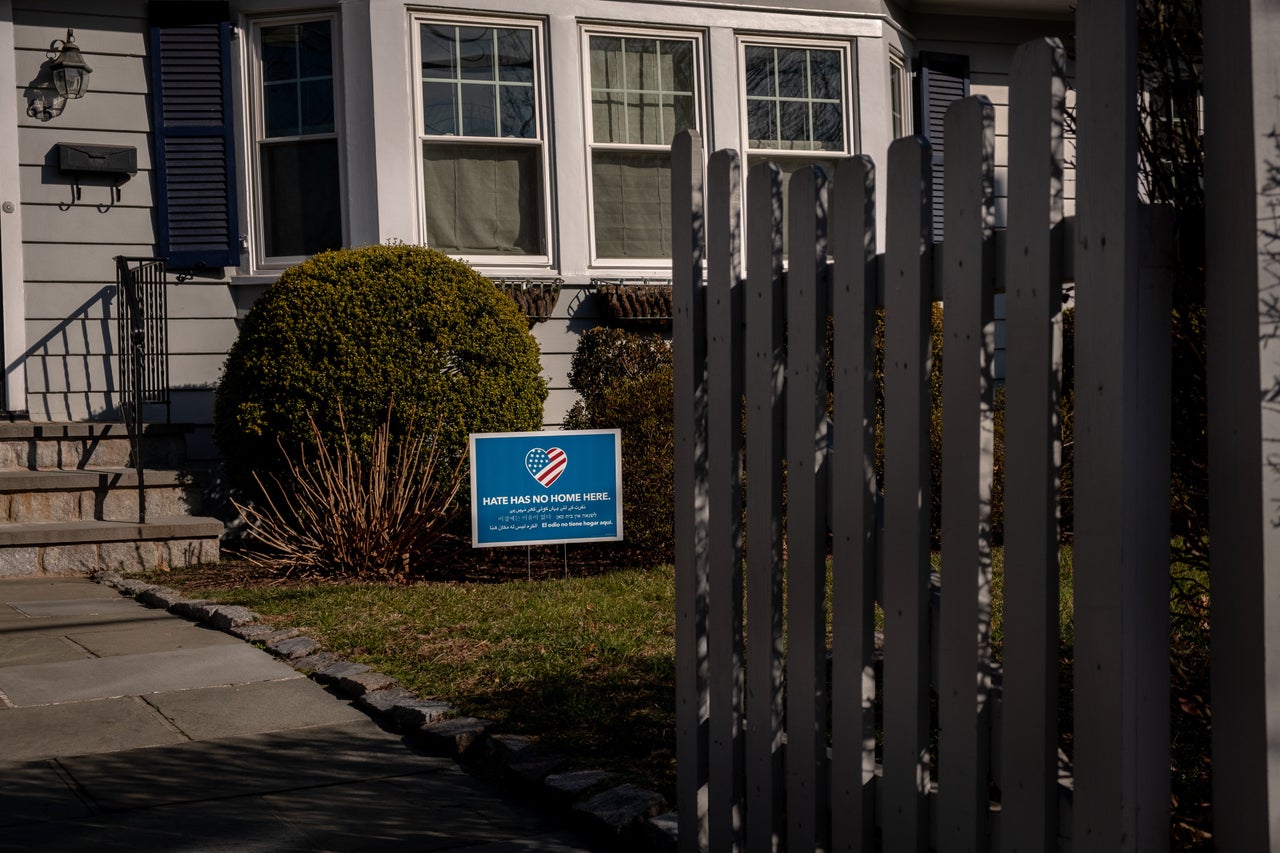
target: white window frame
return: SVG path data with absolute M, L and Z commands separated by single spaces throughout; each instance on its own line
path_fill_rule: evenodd
M 740 131 L 744 158 L 766 156 L 770 159 L 797 159 L 814 160 L 835 159 L 852 154 L 855 134 L 853 89 L 853 47 L 850 41 L 782 38 L 753 35 L 739 35 L 738 43 Z M 842 145 L 836 149 L 800 149 L 751 147 L 747 102 L 747 51 L 748 47 L 785 48 L 832 51 L 840 56 L 840 98 L 842 133 Z
M 601 269 L 671 269 L 672 258 L 610 257 L 599 255 L 596 248 L 596 234 L 593 156 L 598 151 L 616 151 L 646 153 L 669 151 L 671 145 L 614 143 L 595 142 L 590 61 L 590 39 L 594 37 L 685 41 L 691 43 L 695 127 L 704 140 L 708 138 L 704 129 L 707 121 L 704 93 L 706 89 L 705 39 L 702 31 L 675 29 L 635 28 L 622 26 L 592 25 L 581 27 L 581 57 L 582 65 L 584 132 L 586 149 L 584 161 L 587 185 L 586 209 L 588 220 L 588 242 L 591 267 Z
M 912 89 L 909 65 L 905 57 L 894 49 L 889 51 L 889 81 L 890 127 L 892 139 L 911 135 L 913 131 Z M 893 113 L 895 106 L 899 112 L 901 127 L 897 135 L 893 135 Z M 896 77 L 900 82 L 900 89 L 895 100 L 893 91 L 893 82 Z
M 512 253 L 488 255 L 479 253 L 451 254 L 473 265 L 489 267 L 529 267 L 548 268 L 553 264 L 555 239 L 551 167 L 551 149 L 548 118 L 546 28 L 542 18 L 480 16 L 421 12 L 411 15 L 411 86 L 413 98 L 415 185 L 420 241 L 427 246 L 432 245 L 427 222 L 423 157 L 424 145 L 431 141 L 466 140 L 480 144 L 538 146 L 541 173 L 543 254 L 518 254 Z M 425 125 L 421 69 L 421 29 L 425 25 L 522 29 L 531 31 L 534 56 L 534 99 L 536 114 L 537 133 L 533 139 L 495 137 L 427 135 L 424 131 Z
M 343 133 L 345 122 L 342 94 L 344 76 L 341 47 L 341 23 L 338 11 L 333 11 L 255 18 L 249 20 L 249 86 L 248 101 L 251 107 L 247 125 L 250 137 L 246 157 L 249 189 L 250 225 L 253 266 L 255 270 L 276 271 L 295 265 L 307 259 L 309 255 L 267 256 L 263 201 L 265 188 L 262 172 L 262 145 L 303 140 L 332 139 L 336 141 L 339 173 L 338 178 L 341 241 L 345 246 L 349 239 L 347 192 L 347 167 Z M 294 137 L 265 137 L 265 84 L 262 66 L 262 34 L 264 29 L 293 24 L 310 23 L 324 20 L 330 21 L 333 69 L 334 129 L 331 134 L 311 134 Z

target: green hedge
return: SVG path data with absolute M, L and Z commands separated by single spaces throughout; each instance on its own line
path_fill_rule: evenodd
M 215 439 L 237 487 L 252 487 L 254 474 L 285 476 L 281 445 L 290 452 L 313 443 L 307 417 L 313 415 L 327 441 L 340 441 L 339 404 L 344 414 L 347 434 L 359 453 L 366 451 L 392 400 L 398 418 L 413 413 L 428 430 L 437 428 L 448 458 L 456 460 L 465 456 L 468 432 L 539 430 L 546 385 L 541 377 L 537 344 L 512 300 L 468 266 L 430 249 L 405 245 L 380 245 L 322 253 L 284 272 L 255 303 L 229 353 L 215 399 Z
M 624 537 L 628 548 L 644 551 L 650 563 L 673 559 L 674 475 L 673 376 L 671 345 L 661 336 L 599 326 L 583 333 L 572 361 L 569 376 L 570 385 L 581 395 L 564 419 L 565 429 L 622 429 Z

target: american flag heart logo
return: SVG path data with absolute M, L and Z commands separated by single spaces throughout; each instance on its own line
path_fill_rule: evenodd
M 526 467 L 531 476 L 545 488 L 549 488 L 563 473 L 567 465 L 567 454 L 557 446 L 548 449 L 534 448 L 527 453 L 525 460 Z

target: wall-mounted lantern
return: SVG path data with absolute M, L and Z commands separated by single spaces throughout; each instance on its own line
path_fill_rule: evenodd
M 92 70 L 84 60 L 79 48 L 75 43 L 73 30 L 68 28 L 66 39 L 59 44 L 56 40 L 50 48 L 60 50 L 49 66 L 52 74 L 54 85 L 60 95 L 67 99 L 78 99 L 84 96 L 87 86 L 87 79 Z

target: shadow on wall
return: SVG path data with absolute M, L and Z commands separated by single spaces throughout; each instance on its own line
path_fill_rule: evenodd
M 64 397 L 68 411 L 73 408 L 73 400 L 80 398 L 82 409 L 95 417 L 117 417 L 114 402 L 110 411 L 93 412 L 93 398 L 104 394 L 109 400 L 117 390 L 115 382 L 115 343 L 112 331 L 114 320 L 112 309 L 116 291 L 115 285 L 104 285 L 86 301 L 70 311 L 51 329 L 31 344 L 21 357 L 19 364 L 25 364 L 29 391 Z M 78 384 L 83 384 L 82 389 L 74 390 Z

